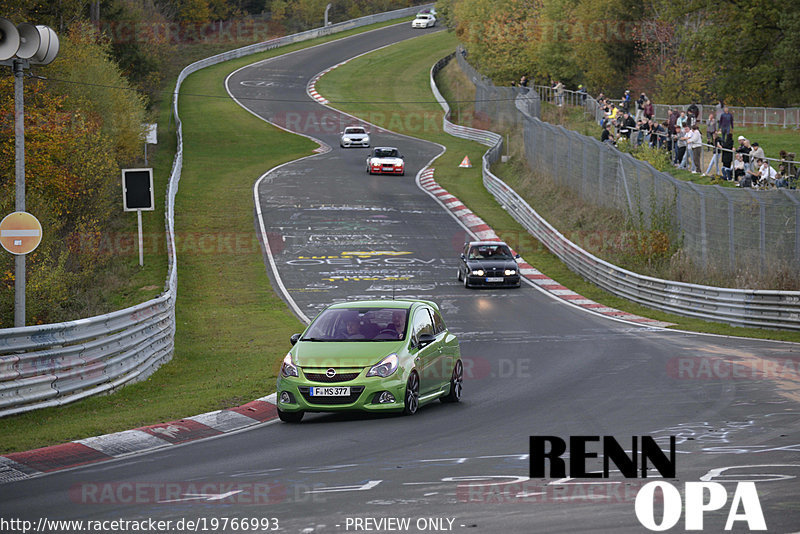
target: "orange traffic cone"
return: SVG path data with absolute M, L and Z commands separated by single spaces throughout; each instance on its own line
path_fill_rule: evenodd
M 473 166 L 472 165 L 468 157 L 469 156 L 465 156 L 461 163 L 460 163 L 459 167 L 464 168 L 470 168 Z

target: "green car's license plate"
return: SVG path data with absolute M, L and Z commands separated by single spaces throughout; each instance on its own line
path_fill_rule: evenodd
M 310 390 L 310 396 L 350 396 L 350 387 L 311 387 Z

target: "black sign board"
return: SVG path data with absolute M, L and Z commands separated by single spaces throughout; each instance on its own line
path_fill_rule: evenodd
M 150 210 L 154 210 L 153 178 L 152 173 L 152 168 L 141 168 L 137 169 L 122 169 L 123 202 L 124 211 Z

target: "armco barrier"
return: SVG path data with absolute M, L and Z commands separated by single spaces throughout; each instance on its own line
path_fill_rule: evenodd
M 435 84 L 434 75 L 452 59 L 452 54 L 433 65 L 430 74 L 431 87 L 435 96 L 445 111 L 443 126 L 445 131 L 456 136 L 477 141 L 490 147 L 482 159 L 483 183 L 499 203 L 524 227 L 572 270 L 591 282 L 612 293 L 652 308 L 680 315 L 725 323 L 738 326 L 800 330 L 800 291 L 750 290 L 714 287 L 683 283 L 648 277 L 623 269 L 596 257 L 570 241 L 547 222 L 522 198 L 510 187 L 492 173 L 489 167 L 501 158 L 502 140 L 500 135 L 452 124 L 449 120 L 450 109 Z M 538 120 L 525 112 L 531 107 L 524 100 L 530 96 L 519 96 L 517 106 L 527 121 Z
M 144 379 L 172 357 L 174 344 L 177 279 L 174 233 L 174 205 L 182 168 L 182 126 L 178 111 L 178 95 L 182 83 L 191 74 L 205 67 L 286 45 L 376 23 L 411 16 L 425 6 L 416 6 L 356 19 L 248 46 L 198 61 L 188 66 L 179 74 L 173 96 L 173 114 L 176 120 L 177 146 L 167 190 L 165 214 L 169 264 L 165 290 L 161 296 L 133 307 L 107 314 L 69 322 L 0 330 L 0 417 L 46 407 L 62 405 L 96 394 L 107 392 L 127 383 Z

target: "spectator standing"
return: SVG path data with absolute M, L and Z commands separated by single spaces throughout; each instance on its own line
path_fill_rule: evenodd
M 587 96 L 587 92 L 585 87 L 581 84 L 579 84 L 578 87 L 578 94 L 579 92 L 581 98 L 581 102 L 584 103 L 586 100 Z
M 629 112 L 631 109 L 631 92 L 626 89 L 624 95 L 622 95 L 622 104 L 621 102 L 620 106 L 622 109 L 622 111 Z
M 718 124 L 720 119 L 720 118 L 724 110 L 725 105 L 723 100 L 719 100 L 716 106 L 715 107 L 715 118 L 717 122 Z
M 663 148 L 670 150 L 668 143 L 669 136 L 668 135 L 668 123 L 665 121 L 660 124 L 654 121 L 655 127 L 653 131 L 653 136 L 651 136 L 651 141 L 654 136 L 656 138 L 652 142 L 654 147 Z
M 680 168 L 683 168 L 687 150 L 687 142 L 689 135 L 689 130 L 688 126 L 684 126 L 678 130 L 677 139 L 677 147 L 675 155 L 675 159 L 674 164 Z
M 667 150 L 673 153 L 674 145 L 673 139 L 677 134 L 677 121 L 678 115 L 674 110 L 670 109 L 668 112 L 668 116 L 666 124 L 668 137 L 667 138 Z
M 708 144 L 713 146 L 716 132 L 717 128 L 717 123 L 714 114 L 709 114 L 707 125 L 706 138 Z
M 646 98 L 645 93 L 641 93 L 639 97 L 636 101 L 636 109 L 635 120 L 637 123 L 643 119 L 644 113 L 644 105 Z
M 692 116 L 693 121 L 697 121 L 699 118 L 699 109 L 696 103 L 696 102 L 693 101 L 687 108 L 687 114 Z
M 556 98 L 557 106 L 563 106 L 564 86 L 560 80 L 556 82 L 555 89 Z
M 649 99 L 646 99 L 644 104 L 643 113 L 645 118 L 651 121 L 654 117 L 654 107 L 652 103 Z
M 721 159 L 722 163 L 722 171 L 723 177 L 727 180 L 733 180 L 733 171 L 732 167 L 733 159 L 733 137 L 731 133 L 728 133 L 725 137 L 721 145 L 722 149 Z
M 691 172 L 694 174 L 701 172 L 701 168 L 702 162 L 701 163 L 702 149 L 702 136 L 700 132 L 699 126 L 696 122 L 692 127 L 687 146 L 690 151 L 691 149 L 692 159 L 692 167 Z
M 723 112 L 720 116 L 718 123 L 718 129 L 722 132 L 723 137 L 727 137 L 728 134 L 733 132 L 734 127 L 734 123 L 733 116 L 729 111 L 727 106 L 723 107 Z
M 712 157 L 706 170 L 701 176 L 710 176 L 712 167 L 716 164 L 716 169 L 714 175 L 719 175 L 719 166 L 721 154 L 722 144 L 722 139 L 717 134 L 717 132 L 714 132 L 712 143 L 713 149 Z
M 681 130 L 682 130 L 688 119 L 687 118 L 686 112 L 682 110 L 676 120 L 676 126 Z

